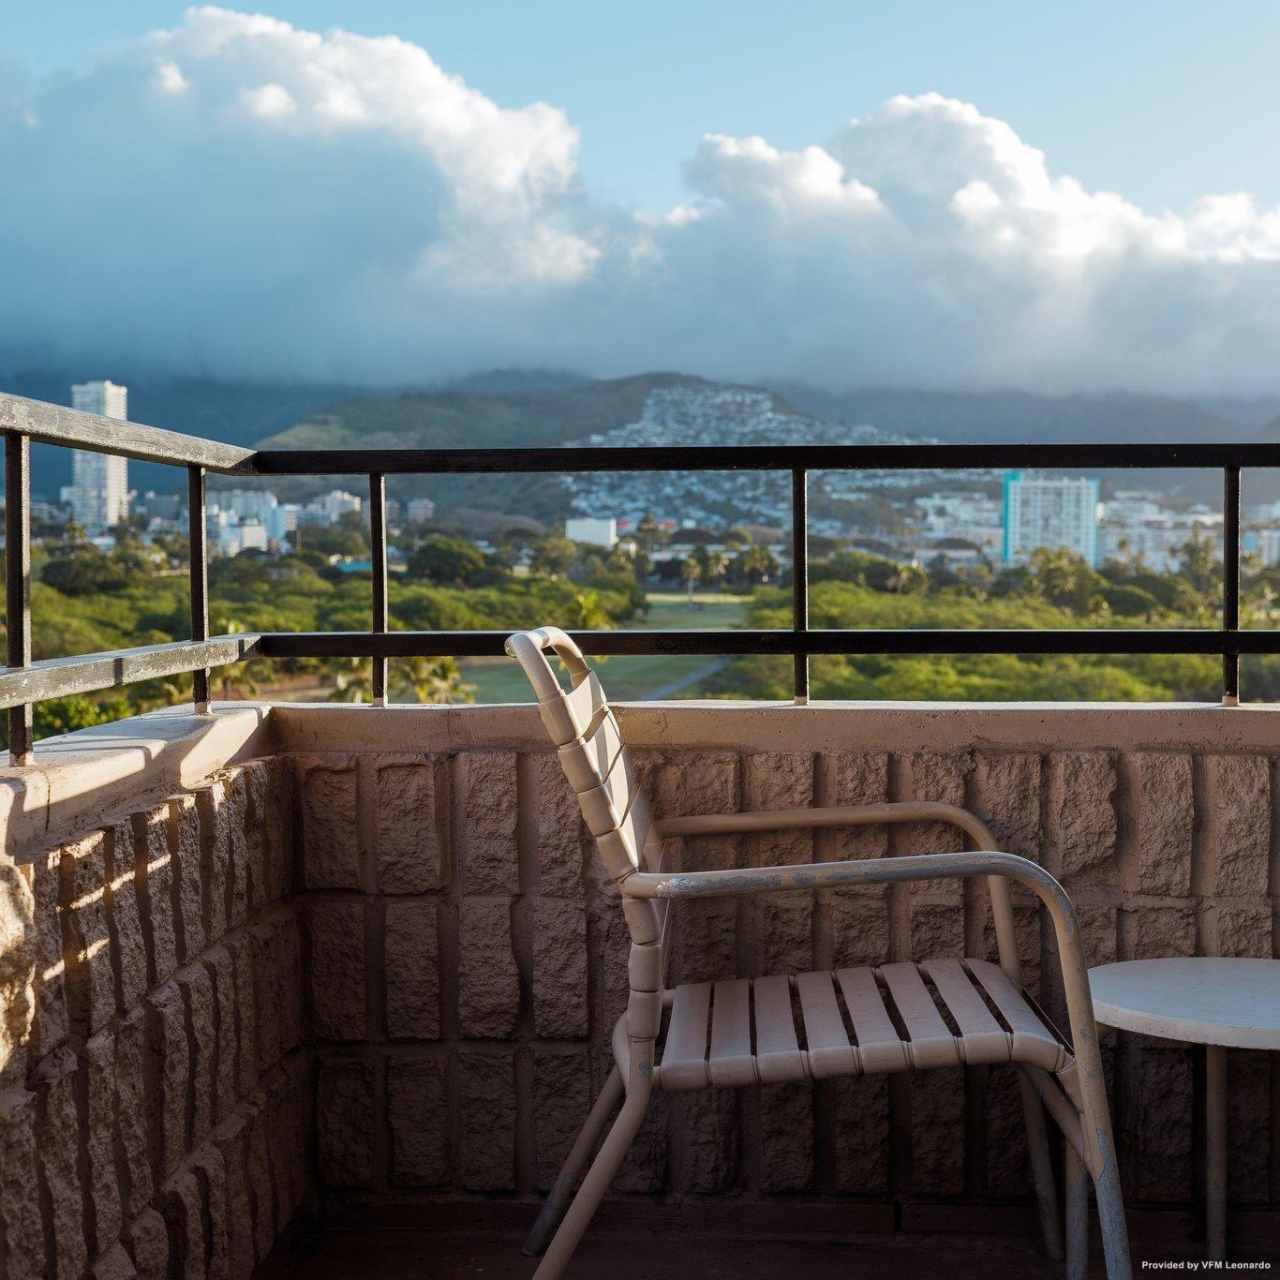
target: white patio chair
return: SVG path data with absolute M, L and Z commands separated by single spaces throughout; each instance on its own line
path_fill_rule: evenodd
M 990 831 L 973 815 L 952 805 L 920 802 L 655 819 L 597 677 L 567 634 L 551 627 L 510 636 L 506 650 L 521 663 L 537 694 L 539 710 L 609 874 L 618 885 L 631 936 L 629 1005 L 612 1033 L 615 1064 L 530 1234 L 525 1254 L 543 1257 L 534 1280 L 559 1278 L 644 1119 L 653 1090 L 687 1091 L 974 1064 L 1017 1064 L 1045 1245 L 1053 1258 L 1064 1254 L 1042 1102 L 1063 1132 L 1067 1167 L 1067 1272 L 1075 1280 L 1087 1275 L 1088 1178 L 1095 1188 L 1109 1280 L 1129 1280 L 1130 1261 L 1107 1099 L 1082 947 L 1072 904 L 1056 879 L 1032 861 L 996 850 Z M 841 886 L 987 876 L 1001 964 L 958 958 L 766 977 L 664 986 L 672 902 L 697 897 L 813 891 Z M 978 845 L 975 851 L 736 870 L 664 872 L 663 849 L 666 838 L 926 821 L 951 823 Z M 1042 900 L 1054 924 L 1070 1023 L 1070 1040 L 1055 1029 L 1022 987 L 1008 881 L 1022 884 Z M 564 661 L 571 687 L 563 689 L 545 654 L 551 649 Z M 621 1109 L 596 1153 L 601 1131 L 620 1101 Z

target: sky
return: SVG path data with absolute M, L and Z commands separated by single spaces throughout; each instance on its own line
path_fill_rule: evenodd
M 663 366 L 740 379 L 798 378 L 836 389 L 863 384 L 1251 393 L 1280 391 L 1280 76 L 1280 5 L 1021 4 L 687 3 L 417 3 L 272 0 L 266 17 L 146 0 L 6 6 L 0 34 L 0 163 L 20 197 L 0 203 L 0 260 L 18 305 L 0 314 L 0 370 L 82 358 L 233 377 L 321 376 L 407 382 L 520 363 L 610 374 Z

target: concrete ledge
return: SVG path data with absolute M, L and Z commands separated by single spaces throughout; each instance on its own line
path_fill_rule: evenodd
M 150 801 L 192 789 L 229 764 L 273 753 L 276 745 L 269 708 L 255 703 L 218 704 L 213 715 L 197 715 L 188 704 L 38 742 L 33 767 L 0 769 L 0 828 L 3 832 L 5 854 L 16 862 L 28 862 L 45 850 L 115 814 L 144 807 Z
M 617 703 L 618 716 L 629 744 L 638 748 L 738 748 L 756 750 L 858 751 L 963 750 L 970 747 L 1036 751 L 1106 749 L 1180 749 L 1214 753 L 1240 751 L 1280 752 L 1280 706 L 1224 707 L 1214 704 L 813 703 L 803 707 L 787 703 L 714 701 Z M 282 750 L 293 752 L 433 752 L 474 749 L 550 747 L 533 704 L 455 707 L 358 707 L 328 704 L 275 704 L 272 709 Z
M 0 828 L 8 857 L 22 862 L 114 813 L 198 786 L 224 766 L 277 751 L 308 753 L 435 753 L 473 750 L 550 748 L 534 705 L 367 707 L 363 706 L 235 702 L 216 705 L 213 716 L 197 716 L 190 706 L 173 708 L 40 742 L 32 768 L 0 770 Z M 980 748 L 1046 752 L 1062 750 L 1191 750 L 1202 753 L 1280 752 L 1280 707 L 1171 704 L 814 703 L 804 707 L 783 703 L 694 701 L 617 704 L 618 715 L 629 743 L 638 748 L 710 748 L 761 751 L 952 751 Z

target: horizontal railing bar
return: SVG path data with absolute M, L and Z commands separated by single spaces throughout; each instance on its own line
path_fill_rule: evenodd
M 254 455 L 252 450 L 137 423 L 101 416 L 12 395 L 0 394 L 0 432 L 22 432 L 35 442 L 123 456 L 142 461 L 179 466 L 199 465 L 218 472 L 232 472 L 245 465 Z
M 800 468 L 810 470 L 1051 469 L 1280 467 L 1280 443 L 1222 443 L 1183 444 L 797 445 L 792 446 L 503 448 L 499 449 L 264 450 L 256 452 L 240 470 L 259 475 L 341 475 L 445 473 L 576 473 L 656 471 L 784 471 Z
M 816 630 L 805 632 L 779 630 L 581 631 L 569 633 L 584 652 L 598 656 L 707 655 L 793 655 L 998 654 L 1031 655 L 1064 654 L 1179 655 L 1267 654 L 1280 650 L 1276 635 L 1269 631 L 1085 629 L 1077 630 Z M 275 658 L 502 656 L 508 631 L 439 632 L 395 631 L 383 634 L 354 632 L 266 633 L 259 638 L 258 657 Z
M 186 641 L 38 661 L 22 669 L 0 668 L 0 709 L 54 698 L 121 687 L 128 684 L 224 665 L 257 656 L 259 637 L 249 633 L 215 637 L 205 641 Z

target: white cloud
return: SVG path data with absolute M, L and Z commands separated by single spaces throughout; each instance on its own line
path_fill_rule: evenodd
M 605 373 L 670 366 L 735 378 L 796 377 L 835 387 L 869 383 L 1252 391 L 1280 389 L 1280 209 L 1260 209 L 1247 193 L 1208 194 L 1184 213 L 1152 211 L 1059 174 L 1007 124 L 937 94 L 893 98 L 868 119 L 848 122 L 823 143 L 788 152 L 759 137 L 704 136 L 685 167 L 689 199 L 665 214 L 604 207 L 583 190 L 575 163 L 579 133 L 560 110 L 542 103 L 505 110 L 405 40 L 303 31 L 271 18 L 206 7 L 189 10 L 182 24 L 100 58 L 82 72 L 0 94 L 0 156 L 12 196 L 0 205 L 7 306 L 0 315 L 0 362 L 12 367 L 69 359 L 243 376 L 321 375 L 380 380 L 413 380 L 503 364 L 547 364 Z
M 180 67 L 175 63 L 167 60 L 158 60 L 155 66 L 155 79 L 158 86 L 165 91 L 171 93 L 182 93 L 189 87 Z

